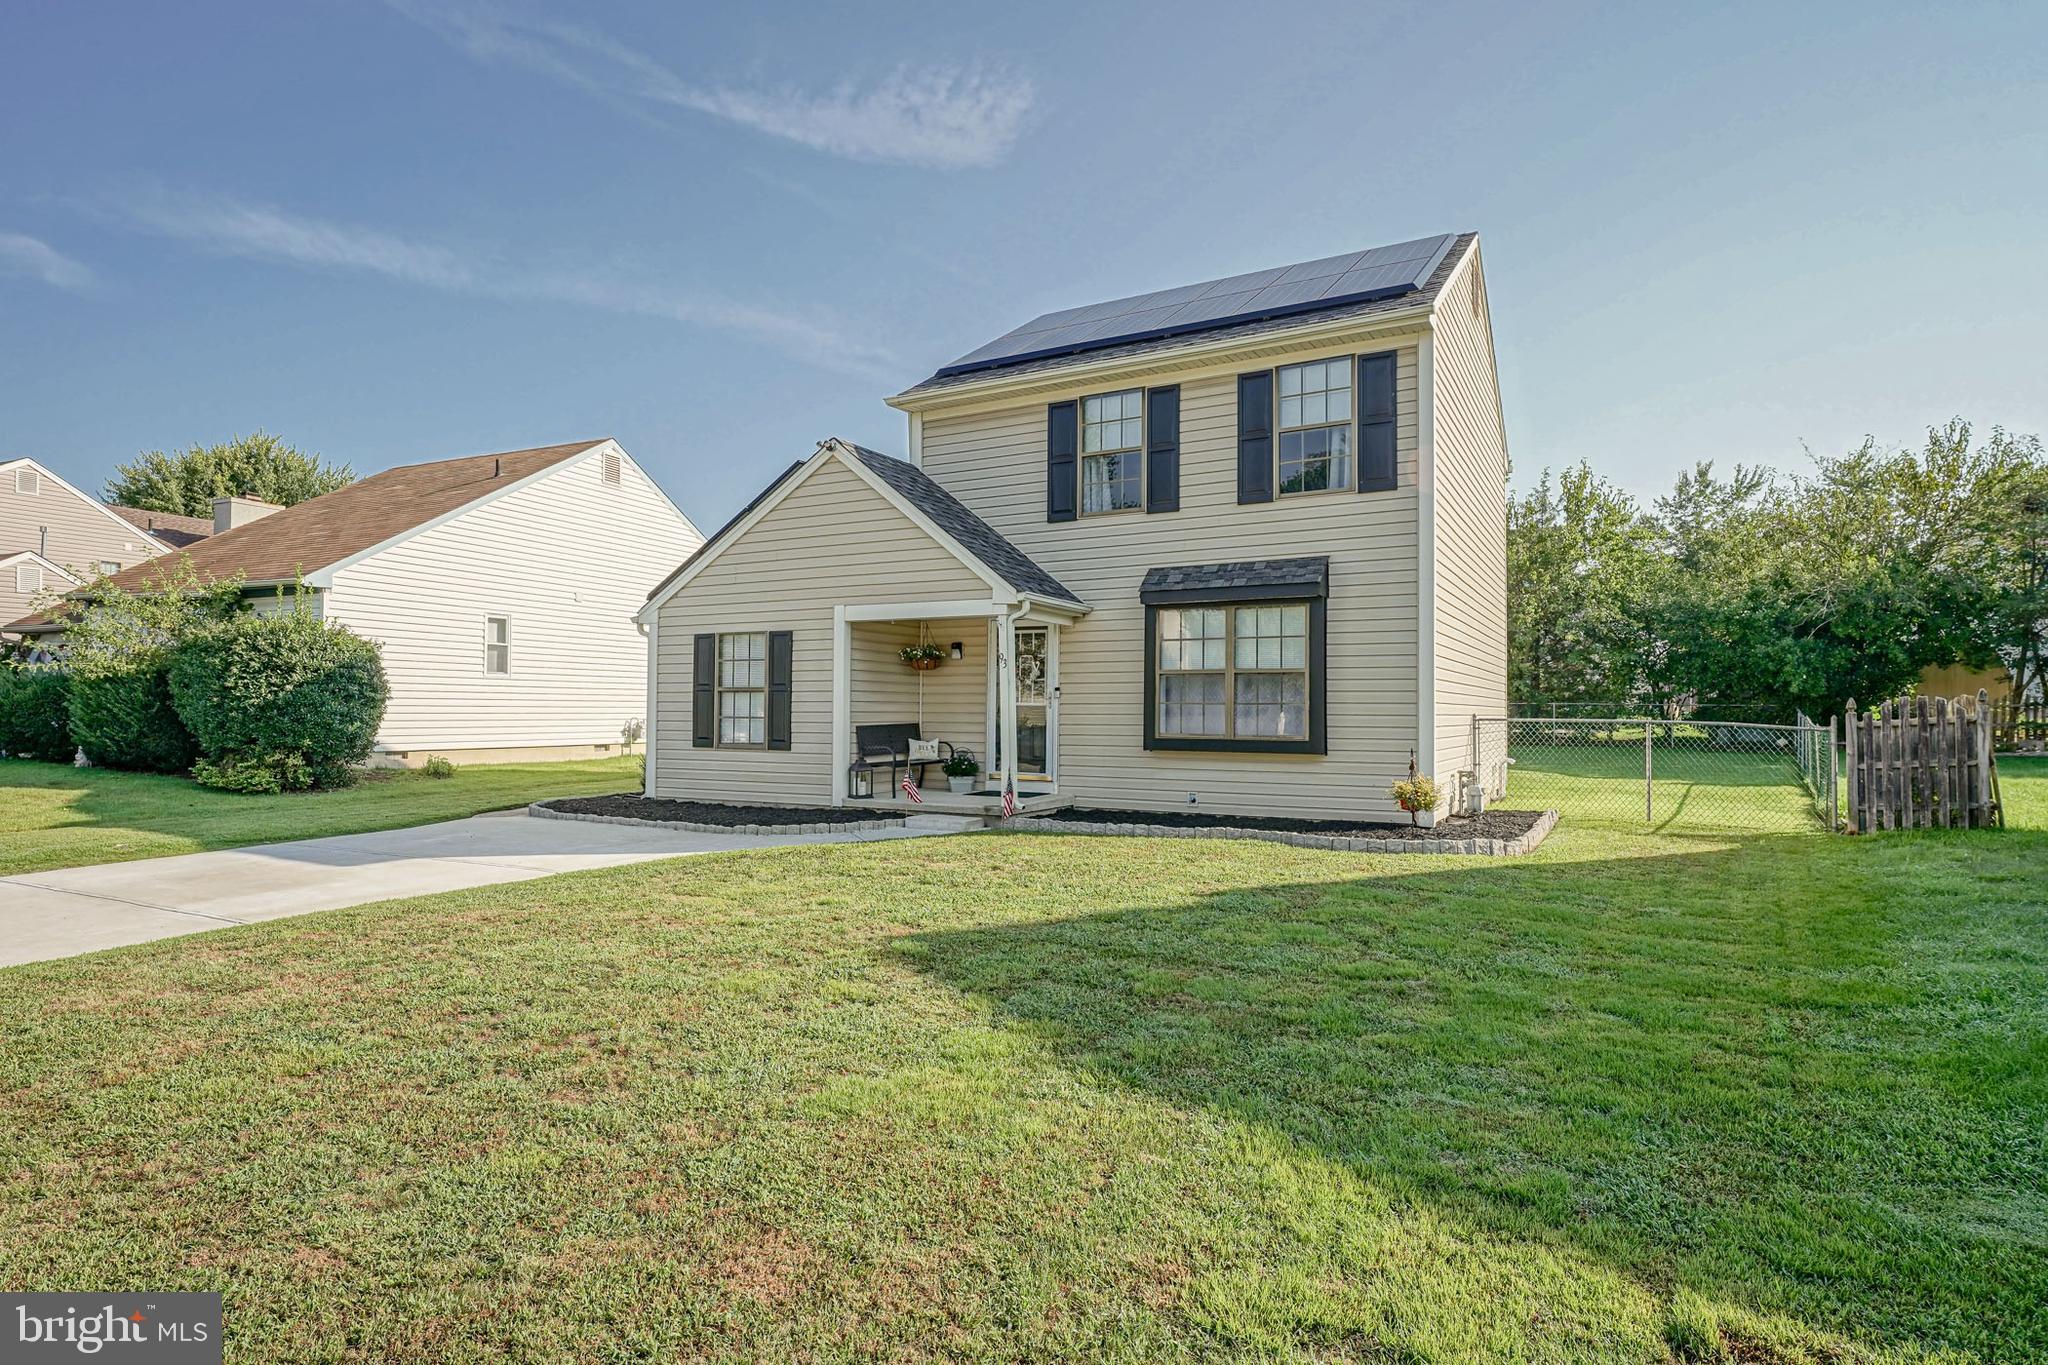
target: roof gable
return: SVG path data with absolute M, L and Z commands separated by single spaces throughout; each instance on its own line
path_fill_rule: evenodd
M 145 528 L 136 525 L 120 515 L 115 508 L 88 495 L 68 482 L 41 462 L 30 457 L 17 457 L 0 461 L 0 477 L 12 478 L 14 469 L 25 467 L 35 470 L 40 479 L 53 484 L 65 494 L 93 508 L 126 533 L 140 533 L 147 544 L 160 552 L 175 548 L 175 543 L 154 535 Z
M 479 501 L 502 493 L 608 442 L 597 440 L 400 466 L 374 474 L 342 488 L 184 547 L 180 553 L 203 578 L 224 579 L 240 574 L 251 584 L 287 582 L 301 576 L 311 577 Z M 141 564 L 113 577 L 113 584 L 131 591 L 143 588 L 151 567 Z
M 850 443 L 830 438 L 809 459 L 790 466 L 650 593 L 641 617 L 645 619 L 690 582 L 722 553 L 828 462 L 837 460 L 857 475 L 993 589 L 1052 600 L 1086 612 L 1087 604 L 922 472 L 906 462 Z

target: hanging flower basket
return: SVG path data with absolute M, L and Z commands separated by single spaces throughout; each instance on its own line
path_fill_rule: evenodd
M 945 650 L 936 644 L 925 643 L 904 646 L 899 652 L 899 658 L 914 670 L 927 671 L 938 669 L 945 657 Z

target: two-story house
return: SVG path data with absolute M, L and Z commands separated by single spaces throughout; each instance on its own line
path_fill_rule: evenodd
M 1096 807 L 1385 818 L 1395 813 L 1385 789 L 1414 763 L 1443 780 L 1471 764 L 1473 717 L 1505 714 L 1505 441 L 1478 238 L 1451 234 L 1049 314 L 1011 331 L 888 401 L 909 416 L 907 461 L 831 439 L 787 471 L 658 587 L 639 617 L 649 631 L 649 796 L 799 805 L 844 803 L 866 777 L 855 762 L 863 727 L 917 725 L 920 737 L 973 748 L 989 767 L 983 786 Z M 909 667 L 899 654 L 906 644 L 936 645 L 937 666 Z M 895 799 L 886 769 L 872 799 Z
M 107 506 L 74 487 L 37 460 L 22 457 L 0 461 L 0 632 L 45 598 L 162 555 L 191 538 L 179 532 L 191 519 Z M 161 531 L 152 522 L 158 517 L 165 523 Z

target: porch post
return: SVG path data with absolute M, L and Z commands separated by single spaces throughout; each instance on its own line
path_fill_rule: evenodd
M 1017 668 L 1015 619 L 1008 608 L 997 619 L 997 633 L 999 657 L 998 674 L 997 722 L 1005 781 L 1014 786 L 1018 764 L 1017 733 Z
M 850 692 L 850 629 L 844 604 L 834 606 L 832 670 L 832 748 L 830 758 L 832 806 L 844 806 L 847 801 L 848 766 L 851 761 Z

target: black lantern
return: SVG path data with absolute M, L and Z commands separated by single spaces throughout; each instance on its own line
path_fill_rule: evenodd
M 872 799 L 874 794 L 873 775 L 873 767 L 865 757 L 857 757 L 848 767 L 847 796 L 851 799 Z

